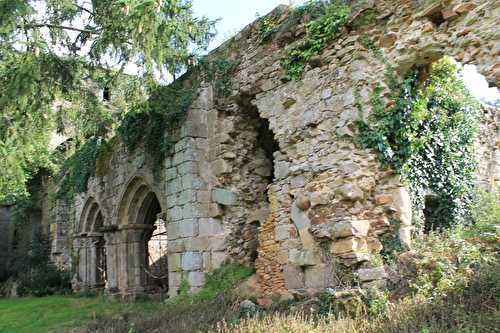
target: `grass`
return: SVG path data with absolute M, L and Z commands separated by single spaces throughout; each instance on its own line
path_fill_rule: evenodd
M 5 333 L 40 333 L 57 332 L 80 326 L 102 315 L 110 315 L 121 312 L 127 311 L 131 311 L 135 308 L 140 308 L 146 311 L 155 307 L 154 303 L 138 303 L 134 305 L 129 305 L 100 298 L 82 298 L 62 296 L 52 296 L 40 298 L 32 298 L 0 299 L 0 332 Z

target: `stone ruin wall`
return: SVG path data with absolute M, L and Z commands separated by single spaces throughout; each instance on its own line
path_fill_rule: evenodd
M 141 289 L 141 279 L 135 280 L 133 250 L 126 243 L 131 229 L 119 212 L 123 196 L 134 179 L 138 179 L 157 196 L 167 222 L 169 277 L 169 294 L 175 294 L 184 277 L 195 291 L 203 285 L 205 273 L 217 267 L 229 257 L 255 265 L 263 294 L 284 294 L 292 290 L 318 290 L 335 285 L 339 262 L 357 272 L 363 287 L 382 285 L 386 276 L 384 270 L 370 265 L 370 254 L 381 250 L 380 234 L 399 231 L 401 240 L 408 242 L 411 229 L 411 208 L 408 195 L 398 175 L 380 164 L 374 151 L 359 148 L 352 142 L 357 132 L 353 122 L 359 117 L 354 89 L 359 86 L 364 120 L 370 113 L 369 95 L 377 83 L 383 83 L 384 67 L 360 40 L 365 32 L 402 76 L 412 65 L 424 65 L 448 55 L 463 63 L 474 63 L 491 84 L 498 86 L 500 76 L 497 19 L 500 15 L 500 5 L 494 1 L 454 1 L 439 2 L 426 6 L 410 1 L 365 1 L 355 6 L 351 21 L 367 10 L 377 10 L 377 23 L 354 30 L 346 28 L 307 68 L 301 80 L 285 82 L 280 60 L 286 56 L 286 47 L 304 36 L 304 24 L 279 30 L 269 42 L 261 43 L 258 32 L 259 22 L 254 23 L 214 52 L 212 56 L 240 60 L 239 65 L 231 76 L 232 92 L 230 97 L 218 96 L 210 84 L 203 84 L 198 97 L 189 110 L 187 120 L 180 130 L 174 154 L 167 158 L 159 176 L 153 176 L 140 150 L 130 157 L 122 143 L 116 146 L 107 176 L 92 178 L 87 193 L 77 200 L 73 208 L 59 206 L 54 232 L 57 251 L 69 261 L 73 237 L 77 235 L 84 202 L 91 197 L 99 204 L 109 235 L 108 258 L 129 252 L 128 259 L 116 259 L 114 287 L 123 293 Z M 500 181 L 498 115 L 490 113 L 491 122 L 485 123 L 477 153 L 481 158 L 478 174 L 485 185 Z M 259 139 L 263 119 L 267 120 L 279 148 L 270 160 L 266 143 Z M 289 12 L 281 6 L 274 14 L 285 20 Z M 396 231 L 390 222 L 392 218 L 400 218 L 403 226 Z M 268 176 L 274 169 L 274 179 Z

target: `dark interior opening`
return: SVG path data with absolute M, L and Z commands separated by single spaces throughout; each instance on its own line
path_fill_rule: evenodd
M 442 11 L 438 10 L 429 15 L 428 18 L 436 27 L 439 27 L 443 22 L 444 24 L 445 20 L 443 16 Z
M 424 225 L 424 232 L 427 233 L 438 229 L 440 222 L 442 211 L 442 206 L 441 201 L 439 197 L 435 195 L 426 195 L 424 201 L 425 205 L 423 210 L 425 222 Z
M 263 118 L 259 115 L 258 108 L 250 102 L 254 98 L 250 96 L 244 96 L 240 98 L 239 103 L 240 106 L 244 111 L 247 115 L 247 119 L 251 122 L 257 132 L 257 147 L 262 148 L 265 154 L 266 158 L 270 161 L 271 165 L 271 169 L 270 176 L 267 178 L 270 184 L 274 179 L 274 153 L 280 150 L 279 145 L 275 138 L 273 133 L 270 128 L 270 125 L 268 119 Z
M 110 89 L 109 87 L 104 87 L 103 90 L 103 101 L 110 101 L 111 96 Z

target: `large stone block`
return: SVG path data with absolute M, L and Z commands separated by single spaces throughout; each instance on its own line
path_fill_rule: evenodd
M 375 280 L 379 280 L 386 279 L 388 276 L 386 272 L 384 267 L 382 265 L 382 267 L 359 269 L 357 273 L 358 273 L 359 280 L 362 282 L 366 282 Z
M 293 249 L 289 251 L 289 262 L 294 265 L 297 266 L 301 267 L 308 266 L 312 266 L 317 264 L 322 261 L 321 260 L 321 254 L 317 252 L 309 250 L 303 251 Z
M 311 288 L 317 290 L 323 290 L 328 286 L 330 279 L 329 275 L 330 271 L 326 265 L 320 264 L 322 265 L 317 265 L 305 268 L 305 284 L 306 288 Z
M 228 206 L 235 205 L 237 200 L 236 195 L 231 191 L 226 189 L 218 188 L 217 188 L 212 190 L 212 200 L 217 203 L 223 205 Z
M 332 236 L 335 238 L 342 238 L 354 236 L 359 237 L 366 237 L 370 228 L 370 222 L 367 220 L 353 220 L 351 221 L 342 221 L 334 224 L 332 228 Z
M 182 269 L 185 271 L 189 271 L 200 270 L 202 267 L 203 260 L 202 259 L 202 254 L 199 252 L 187 252 L 182 255 Z
M 221 232 L 222 230 L 222 221 L 217 219 L 209 218 L 203 218 L 199 220 L 199 235 L 202 236 L 212 236 L 217 234 Z
M 412 224 L 412 208 L 411 199 L 409 194 L 405 187 L 398 187 L 397 189 L 393 190 L 392 195 L 392 199 L 394 207 L 398 214 L 402 225 L 409 226 Z
M 222 159 L 219 159 L 211 163 L 211 168 L 213 173 L 217 176 L 224 174 L 231 173 L 232 171 L 232 166 L 226 160 Z
M 283 269 L 283 276 L 285 280 L 285 285 L 287 289 L 297 289 L 304 288 L 305 284 L 304 270 L 301 268 L 296 266 L 290 265 L 286 265 Z
M 204 285 L 205 279 L 205 273 L 203 272 L 189 272 L 188 275 L 188 281 L 190 286 L 193 287 L 200 287 Z
M 345 238 L 337 240 L 332 243 L 331 250 L 331 254 L 342 254 L 352 252 L 367 252 L 367 244 L 365 239 L 354 237 L 348 237 L 350 238 Z
M 169 272 L 176 272 L 181 270 L 181 254 L 177 253 L 173 253 L 168 256 L 168 268 Z
M 306 229 L 310 227 L 311 223 L 309 218 L 307 212 L 303 211 L 298 207 L 294 204 L 291 209 L 291 218 L 298 230 Z

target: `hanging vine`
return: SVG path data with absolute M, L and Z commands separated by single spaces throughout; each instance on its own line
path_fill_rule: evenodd
M 453 62 L 451 58 L 445 57 L 431 66 L 429 78 L 424 82 L 420 82 L 417 68 L 413 68 L 399 85 L 394 69 L 387 63 L 380 50 L 374 48 L 372 43 L 365 43 L 367 47 L 373 50 L 375 55 L 386 67 L 386 84 L 393 91 L 390 95 L 394 106 L 387 110 L 381 97 L 382 87 L 377 85 L 371 95 L 370 102 L 372 109 L 368 122 L 361 119 L 357 121 L 359 132 L 356 142 L 363 147 L 375 149 L 381 162 L 389 165 L 400 174 L 407 183 L 412 195 L 417 225 L 420 231 L 443 228 L 466 223 L 468 219 L 474 191 L 474 175 L 476 163 L 474 156 L 473 145 L 477 134 L 480 116 L 480 105 L 471 95 L 462 81 L 460 65 Z M 438 205 L 434 210 L 440 213 L 434 215 L 423 224 L 423 212 L 425 204 L 425 197 L 430 194 L 434 196 Z M 358 107 L 362 113 L 362 104 L 357 103 Z

